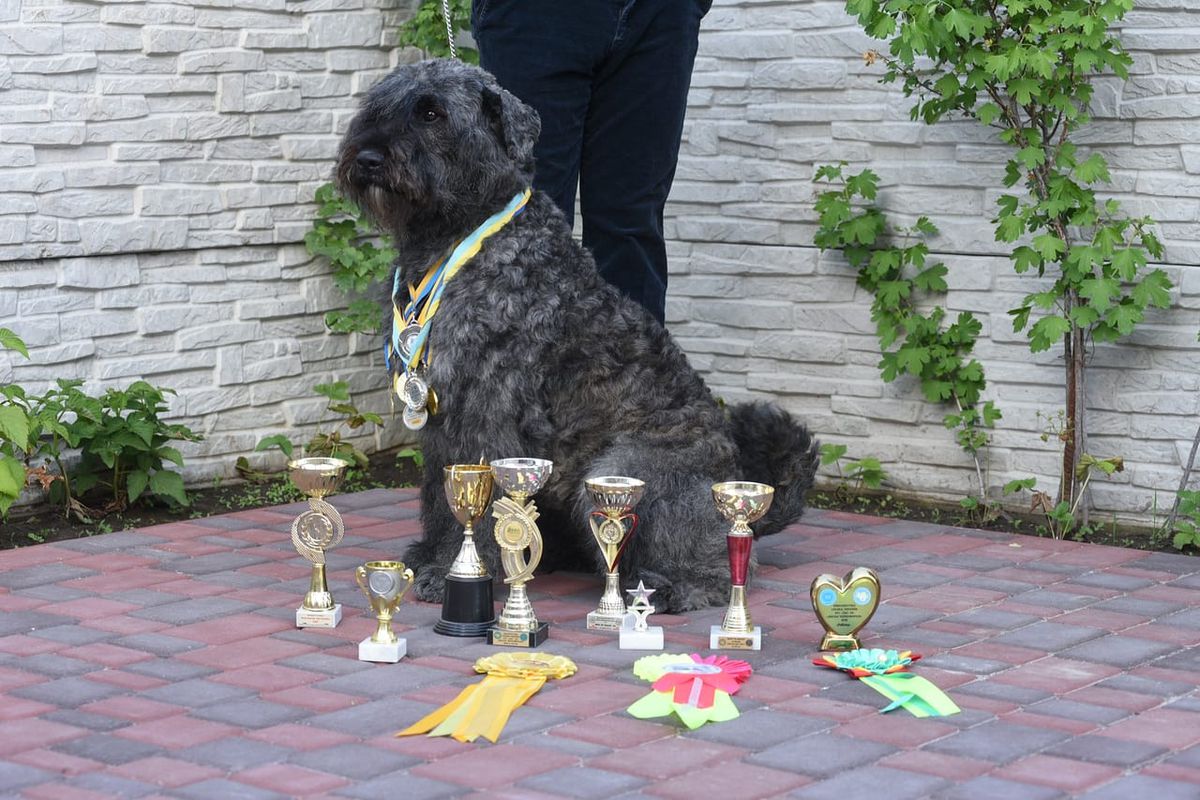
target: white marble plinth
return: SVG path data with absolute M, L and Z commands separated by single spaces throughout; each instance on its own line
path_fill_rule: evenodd
M 362 661 L 386 663 L 396 663 L 406 655 L 406 639 L 399 639 L 394 643 L 385 643 L 373 642 L 369 637 L 359 643 L 358 658 Z
M 296 628 L 335 628 L 342 619 L 342 606 L 336 603 L 332 609 L 324 610 L 316 610 L 306 609 L 302 607 L 296 610 Z
M 749 633 L 725 631 L 720 625 L 713 625 L 710 629 L 710 649 L 717 650 L 761 650 L 761 626 L 755 626 Z

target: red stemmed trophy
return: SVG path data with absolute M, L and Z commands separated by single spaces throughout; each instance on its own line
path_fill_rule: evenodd
M 746 589 L 753 539 L 749 524 L 761 518 L 769 508 L 773 500 L 774 488 L 761 483 L 736 481 L 713 484 L 712 492 L 718 511 L 734 525 L 727 535 L 727 542 L 732 583 L 729 605 L 720 626 L 712 625 L 710 633 L 710 649 L 761 650 L 761 627 L 753 625 L 746 601 Z

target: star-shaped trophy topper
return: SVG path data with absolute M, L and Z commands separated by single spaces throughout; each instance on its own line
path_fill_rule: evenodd
M 648 631 L 648 624 L 647 617 L 657 609 L 650 603 L 649 597 L 657 590 L 646 588 L 641 580 L 636 588 L 625 590 L 632 595 L 632 599 L 626 610 L 634 614 L 636 619 L 634 630 L 640 632 Z

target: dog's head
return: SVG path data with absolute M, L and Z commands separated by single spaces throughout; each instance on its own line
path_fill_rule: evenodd
M 407 238 L 409 226 L 426 225 L 436 219 L 439 228 L 476 224 L 530 184 L 533 176 L 533 150 L 541 125 L 535 112 L 499 86 L 494 77 L 480 69 L 452 60 L 433 60 L 399 67 L 372 87 L 350 124 L 341 144 L 336 169 L 336 182 L 341 192 L 359 205 L 375 222 L 399 238 Z

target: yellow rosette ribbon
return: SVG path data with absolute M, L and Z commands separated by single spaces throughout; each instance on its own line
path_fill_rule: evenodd
M 513 711 L 535 694 L 549 678 L 562 679 L 574 674 L 577 670 L 575 663 L 565 656 L 534 652 L 503 652 L 477 659 L 474 670 L 487 675 L 482 681 L 467 687 L 453 700 L 396 735 L 403 736 L 426 733 L 430 736 L 449 736 L 461 742 L 472 742 L 481 736 L 495 743 Z

